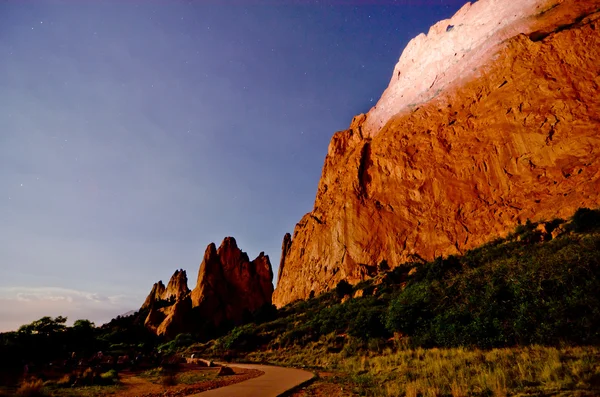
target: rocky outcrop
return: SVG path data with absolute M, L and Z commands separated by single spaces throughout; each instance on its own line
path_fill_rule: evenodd
M 165 287 L 161 280 L 153 285 L 150 293 L 145 300 L 140 310 L 145 310 L 150 308 L 154 303 L 154 302 L 162 300 L 165 292 Z
M 191 302 L 190 291 L 187 284 L 187 276 L 185 271 L 181 269 L 174 272 L 166 288 L 161 281 L 154 284 L 152 289 L 145 301 L 140 310 L 141 313 L 148 313 L 144 322 L 145 326 L 156 334 L 160 336 L 172 337 L 186 329 L 187 317 L 191 310 Z
M 353 283 L 373 275 L 383 260 L 393 267 L 405 262 L 464 252 L 493 238 L 505 235 L 519 223 L 570 216 L 579 207 L 596 207 L 600 205 L 600 62 L 600 44 L 599 1 L 537 1 L 481 0 L 461 10 L 452 20 L 435 25 L 430 35 L 415 40 L 403 55 L 395 73 L 401 71 L 398 82 L 392 83 L 375 108 L 367 114 L 355 117 L 349 129 L 335 134 L 329 146 L 313 210 L 296 225 L 290 246 L 282 263 L 273 302 L 278 306 L 331 289 L 342 278 Z M 440 37 L 469 32 L 480 23 L 485 33 L 469 45 Z M 442 48 L 464 48 L 464 61 L 452 61 Z M 431 69 L 437 72 L 445 59 L 449 65 L 441 79 L 430 78 Z M 513 15 L 512 22 L 503 20 L 504 6 Z M 408 108 L 407 102 L 428 100 L 425 104 Z M 430 99 L 437 84 L 446 89 Z M 401 98 L 405 91 L 409 93 L 410 101 Z M 426 84 L 417 84 L 420 75 Z
M 193 332 L 206 328 L 217 327 L 226 321 L 233 324 L 238 323 L 264 305 L 271 304 L 273 289 L 273 275 L 269 257 L 261 253 L 255 260 L 250 261 L 246 253 L 239 249 L 234 238 L 226 237 L 218 250 L 212 242 L 207 248 L 199 271 L 197 284 L 193 291 L 188 290 L 186 272 L 178 269 L 171 278 L 166 288 L 161 281 L 154 285 L 140 312 L 146 315 L 144 325 L 156 335 L 171 338 L 182 332 Z
M 217 326 L 226 320 L 235 323 L 241 322 L 245 314 L 250 314 L 266 304 L 271 304 L 273 289 L 272 281 L 273 277 L 272 268 L 268 257 L 262 253 L 251 262 L 246 253 L 239 249 L 234 238 L 226 237 L 218 249 L 211 243 L 206 249 L 203 260 L 200 266 L 197 285 L 192 292 L 192 303 L 202 317 L 211 320 L 213 324 Z
M 175 271 L 168 284 L 163 295 L 162 299 L 167 300 L 171 300 L 178 301 L 186 296 L 190 293 L 188 286 L 188 282 L 186 272 L 181 269 L 176 271 Z
M 173 303 L 178 300 L 182 299 L 190 293 L 187 283 L 187 276 L 184 270 L 180 269 L 175 271 L 175 272 L 170 279 L 166 288 L 162 281 L 162 280 L 154 284 L 141 309 L 142 310 L 148 309 L 154 305 L 154 303 L 161 301 L 169 301 Z
M 277 282 L 279 282 L 283 272 L 285 262 L 291 246 L 291 235 L 288 233 L 286 233 L 283 240 L 282 245 L 282 249 L 280 259 L 280 265 L 279 263 Z
M 190 294 L 168 306 L 162 307 L 152 306 L 144 324 L 147 328 L 157 335 L 172 338 L 181 333 L 190 331 L 190 316 L 192 308 Z

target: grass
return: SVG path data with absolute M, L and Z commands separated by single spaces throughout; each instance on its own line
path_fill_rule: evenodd
M 161 378 L 165 373 L 166 371 L 161 367 L 157 367 L 145 371 L 139 374 L 140 377 L 145 378 L 154 383 L 159 383 Z
M 160 384 L 167 386 L 172 386 L 181 384 L 186 385 L 191 385 L 196 383 L 214 380 L 216 377 L 216 371 L 189 371 L 178 373 L 167 370 L 161 367 L 151 369 L 143 372 L 139 376 L 148 380 L 153 383 Z
M 52 390 L 50 396 L 55 397 L 95 397 L 108 396 L 113 395 L 122 390 L 121 386 L 113 385 L 109 386 L 86 386 L 80 387 L 73 389 L 68 388 L 64 388 Z
M 16 396 L 27 397 L 36 397 L 47 396 L 48 394 L 44 386 L 44 382 L 39 379 L 31 379 L 29 380 L 24 380 L 16 392 Z
M 600 393 L 600 347 L 545 347 L 541 346 L 519 347 L 486 350 L 459 348 L 442 349 L 438 348 L 399 349 L 395 351 L 389 348 L 381 352 L 362 350 L 356 355 L 344 357 L 343 353 L 329 354 L 317 342 L 302 349 L 295 348 L 283 351 L 256 352 L 246 356 L 248 360 L 267 361 L 284 365 L 303 366 L 324 370 L 334 370 L 339 375 L 328 381 L 345 385 L 358 395 L 381 396 L 504 396 L 516 394 L 550 395 L 565 392 L 574 393 L 579 392 L 587 395 Z
M 197 383 L 202 382 L 213 380 L 217 377 L 217 371 L 199 371 L 197 372 L 188 372 L 182 373 L 177 376 L 177 383 L 182 384 L 189 385 Z
M 106 386 L 85 386 L 72 389 L 72 388 L 57 387 L 56 382 L 48 381 L 45 382 L 40 379 L 32 378 L 22 382 L 17 389 L 4 388 L 0 388 L 0 397 L 84 397 L 97 397 L 113 395 L 122 388 L 116 385 Z

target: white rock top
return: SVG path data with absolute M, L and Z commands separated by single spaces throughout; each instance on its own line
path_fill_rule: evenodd
M 441 21 L 432 26 L 427 35 L 421 34 L 410 41 L 401 56 L 395 68 L 389 85 L 378 102 L 369 112 L 363 128 L 363 135 L 373 137 L 391 117 L 431 98 L 450 85 L 474 76 L 476 71 L 500 50 L 503 41 L 520 33 L 526 32 L 532 17 L 562 0 L 481 0 L 474 3 L 467 3 L 450 19 Z

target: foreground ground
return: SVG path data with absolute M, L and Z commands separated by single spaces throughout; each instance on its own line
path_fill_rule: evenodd
M 0 396 L 16 396 L 91 397 L 107 396 L 120 397 L 180 397 L 187 396 L 213 389 L 224 387 L 263 375 L 262 371 L 256 369 L 232 367 L 233 374 L 219 376 L 219 368 L 210 368 L 187 364 L 183 364 L 175 371 L 166 371 L 161 368 L 156 368 L 144 371 L 124 371 L 119 374 L 118 381 L 111 385 L 96 385 L 76 387 L 61 385 L 60 380 L 44 382 L 33 377 L 23 383 L 21 388 L 0 390 Z

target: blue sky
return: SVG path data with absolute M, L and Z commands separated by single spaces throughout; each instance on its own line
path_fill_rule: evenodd
M 252 259 L 264 250 L 270 257 L 276 274 L 282 238 L 312 207 L 327 146 L 333 133 L 346 128 L 355 114 L 368 111 L 383 92 L 405 44 L 436 21 L 452 16 L 465 1 L 232 1 L 141 1 L 14 0 L 0 2 L 0 332 L 47 315 L 89 319 L 101 323 L 125 311 L 138 308 L 154 282 L 168 279 L 177 268 L 186 268 L 192 289 L 204 251 L 209 242 L 220 243 L 225 236 L 233 236 Z

